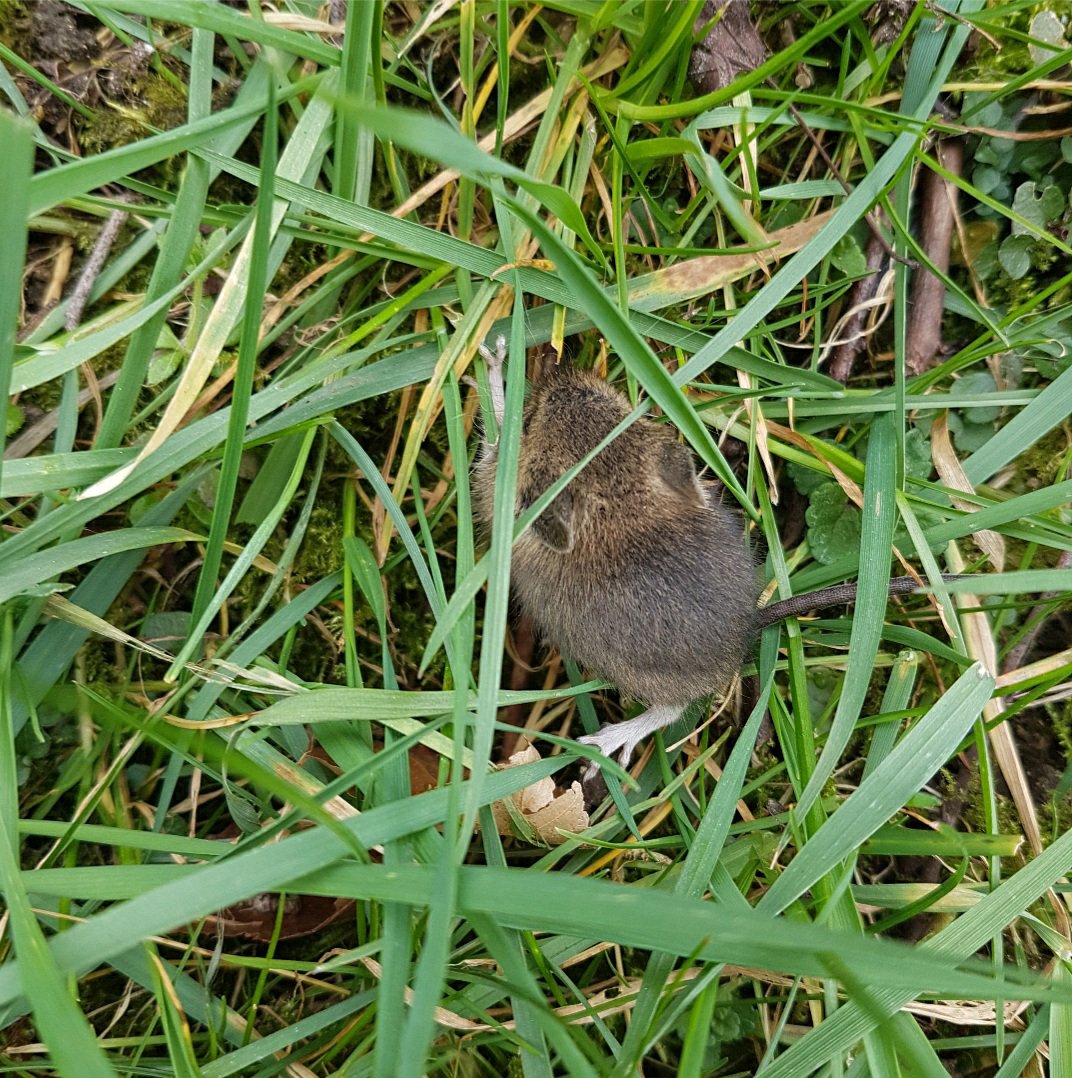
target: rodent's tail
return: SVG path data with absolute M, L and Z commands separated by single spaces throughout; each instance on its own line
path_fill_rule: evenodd
M 853 582 L 833 586 L 775 602 L 759 609 L 759 627 L 764 628 L 790 617 L 803 615 L 815 610 L 854 603 L 857 595 L 857 584 Z M 920 582 L 916 578 L 904 576 L 890 579 L 887 594 L 891 596 L 917 592 L 927 589 L 926 581 Z M 971 578 L 972 574 L 942 574 L 942 580 L 948 582 Z

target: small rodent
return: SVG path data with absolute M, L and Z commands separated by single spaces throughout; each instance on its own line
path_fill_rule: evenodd
M 625 697 L 644 703 L 649 709 L 631 720 L 605 725 L 595 734 L 578 738 L 626 765 L 640 740 L 677 720 L 692 701 L 722 690 L 740 669 L 759 630 L 784 618 L 855 600 L 855 585 L 841 585 L 760 607 L 758 575 L 738 513 L 721 505 L 715 486 L 698 478 L 691 450 L 663 426 L 641 418 L 598 454 L 513 544 L 511 584 L 517 601 L 544 639 L 590 672 L 614 683 Z M 532 386 L 523 414 L 515 516 L 533 503 L 552 483 L 584 457 L 633 410 L 625 397 L 590 371 L 549 365 Z M 486 524 L 491 521 L 497 449 L 486 442 L 473 474 L 477 514 Z M 494 411 L 501 424 L 504 400 L 501 371 L 505 343 L 500 338 L 496 353 L 480 349 L 488 365 Z M 917 590 L 911 577 L 892 580 L 890 594 Z

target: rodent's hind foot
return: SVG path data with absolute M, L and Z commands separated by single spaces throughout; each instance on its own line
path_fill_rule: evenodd
M 604 724 L 596 733 L 577 738 L 578 742 L 596 747 L 607 757 L 616 757 L 618 762 L 623 768 L 627 768 L 638 744 L 653 733 L 676 722 L 685 709 L 677 706 L 654 706 L 632 719 L 623 722 Z M 582 777 L 582 784 L 587 785 L 599 774 L 600 768 L 598 762 L 592 761 L 587 766 Z
M 504 335 L 500 334 L 496 336 L 495 345 L 495 350 L 493 351 L 484 344 L 478 345 L 478 351 L 483 358 L 490 369 L 496 367 L 501 368 L 507 357 L 507 342 Z
M 496 337 L 494 352 L 483 344 L 478 346 L 479 353 L 484 360 L 487 368 L 493 411 L 497 424 L 501 427 L 503 421 L 505 406 L 505 397 L 502 370 L 508 351 L 506 338 L 501 334 Z

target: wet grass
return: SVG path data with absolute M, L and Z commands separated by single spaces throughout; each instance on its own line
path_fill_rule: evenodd
M 458 1074 L 903 1075 L 1072 1073 L 1068 913 L 1067 645 L 1048 620 L 1070 589 L 1070 296 L 1067 156 L 1024 157 L 1058 122 L 1070 54 L 1031 5 L 963 3 L 944 19 L 920 5 L 884 37 L 863 2 L 756 5 L 770 60 L 725 90 L 697 97 L 686 78 L 699 4 L 350 4 L 337 27 L 313 4 L 264 9 L 158 0 L 105 1 L 69 9 L 71 40 L 97 50 L 94 81 L 25 32 L 25 8 L 8 12 L 0 126 L 0 378 L 10 394 L 0 554 L 2 1005 L 5 1068 L 32 1074 Z M 554 658 L 517 690 L 508 595 L 511 518 L 526 348 L 564 345 L 673 425 L 741 507 L 773 596 L 859 579 L 855 612 L 768 629 L 746 670 L 754 689 L 683 747 L 667 738 L 588 820 L 571 810 L 547 847 L 523 817 L 490 807 L 550 777 L 567 791 L 577 773 L 573 733 L 619 713 L 615 700 Z M 997 176 L 966 168 L 939 357 L 922 375 L 906 370 L 910 280 L 921 255 L 912 192 L 939 135 L 957 135 Z M 509 350 L 498 525 L 488 546 L 475 532 L 468 481 L 486 380 L 477 347 L 502 333 Z M 873 207 L 894 253 L 850 384 L 829 377 L 829 357 L 862 267 Z M 496 771 L 508 705 L 519 706 L 540 758 Z M 933 583 L 933 594 L 888 602 L 885 582 L 902 561 Z M 76 275 L 107 220 L 120 237 L 101 259 L 78 313 Z M 79 137 L 121 118 L 114 148 L 79 155 Z M 1021 762 L 1016 732 L 1042 722 L 1042 749 Z M 848 193 L 786 107 L 791 100 L 848 186 Z M 1039 207 L 1054 185 L 1065 198 L 1055 218 Z M 940 574 L 968 571 L 980 579 L 943 587 Z

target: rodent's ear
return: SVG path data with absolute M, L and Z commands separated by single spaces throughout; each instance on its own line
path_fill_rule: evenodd
M 559 355 L 549 343 L 535 347 L 530 356 L 531 381 L 535 384 L 547 377 L 552 377 L 560 371 L 572 369 L 572 361 L 567 355 Z
M 533 534 L 545 545 L 560 553 L 567 553 L 573 549 L 575 537 L 574 518 L 574 499 L 570 490 L 566 489 L 554 499 L 550 505 L 532 524 Z
M 706 499 L 695 469 L 694 461 L 691 451 L 688 447 L 676 442 L 665 442 L 659 448 L 656 463 L 659 476 L 671 490 L 701 508 L 707 505 Z

